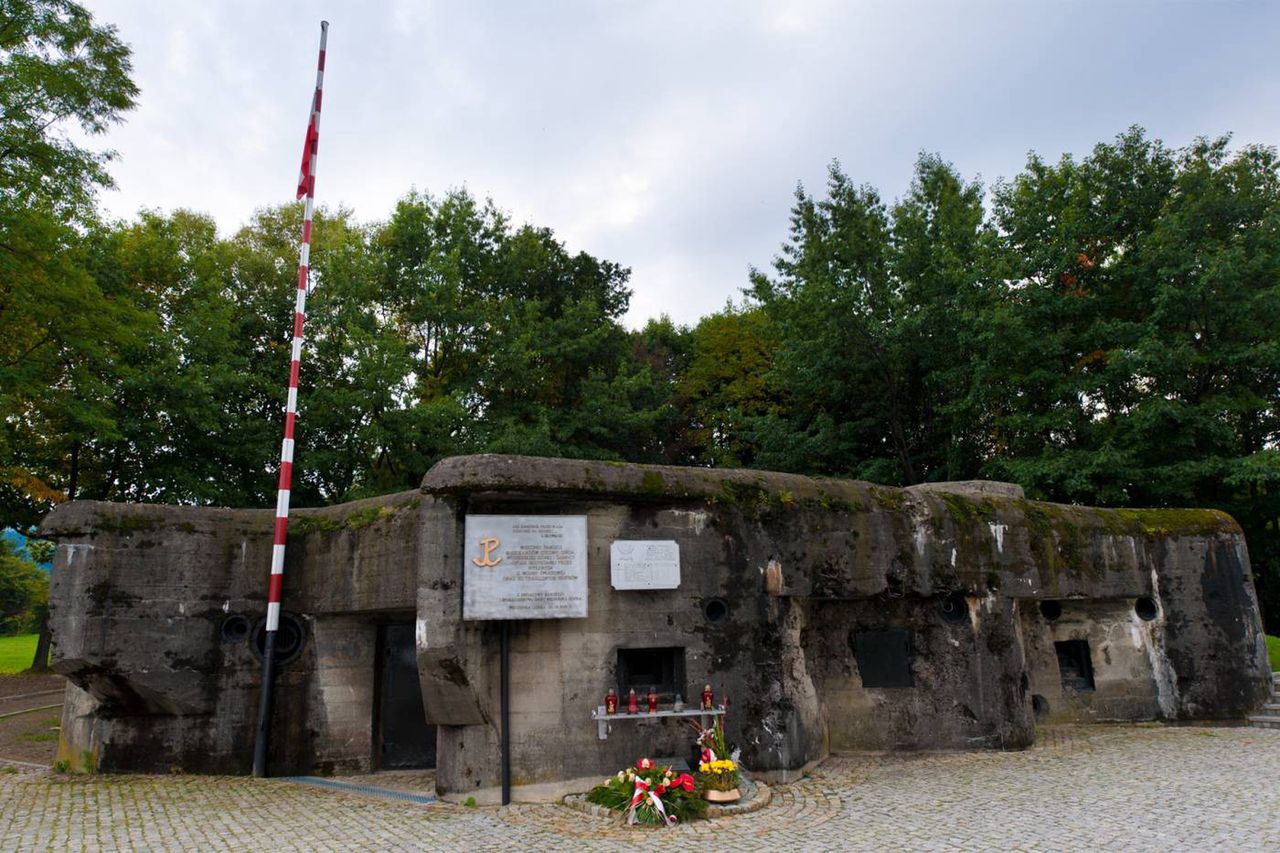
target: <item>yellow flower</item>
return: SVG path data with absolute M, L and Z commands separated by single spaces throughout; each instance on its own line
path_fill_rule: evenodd
M 736 765 L 731 759 L 721 759 L 709 763 L 705 762 L 700 763 L 699 768 L 701 772 L 715 774 L 732 772 L 736 770 Z

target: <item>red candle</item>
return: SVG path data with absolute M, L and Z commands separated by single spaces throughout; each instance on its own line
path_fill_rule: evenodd
M 629 691 L 627 706 L 627 713 L 634 714 L 638 713 L 638 698 L 635 692 L 634 687 Z
M 610 688 L 605 698 L 605 705 L 606 713 L 610 715 L 617 713 L 618 703 L 618 697 L 614 689 Z
M 651 689 L 647 696 L 648 710 L 649 714 L 656 714 L 658 707 L 658 696 L 655 690 Z
M 713 710 L 713 694 L 710 684 L 706 684 L 701 695 L 701 708 L 704 710 Z

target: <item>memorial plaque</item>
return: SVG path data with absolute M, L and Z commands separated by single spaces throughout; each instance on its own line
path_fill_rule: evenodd
M 463 619 L 471 620 L 580 618 L 587 616 L 587 520 L 581 516 L 467 515 L 465 524 Z
M 673 589 L 680 586 L 679 546 L 677 542 L 670 540 L 647 540 L 631 541 L 622 540 L 611 543 L 611 583 L 615 590 Z

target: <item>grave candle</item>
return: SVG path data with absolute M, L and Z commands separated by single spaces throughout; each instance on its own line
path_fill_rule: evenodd
M 628 696 L 627 713 L 634 714 L 638 713 L 638 698 L 635 692 L 634 688 L 631 688 Z
M 658 696 L 655 689 L 651 689 L 648 694 L 647 698 L 648 708 L 648 712 L 651 714 L 656 714 L 658 707 Z
M 605 703 L 606 713 L 611 715 L 617 713 L 618 703 L 618 697 L 616 691 L 612 688 L 610 688 L 605 698 Z
M 704 710 L 713 710 L 713 694 L 710 684 L 706 684 L 701 695 L 701 708 Z

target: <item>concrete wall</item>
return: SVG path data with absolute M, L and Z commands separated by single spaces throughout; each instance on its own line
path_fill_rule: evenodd
M 497 778 L 496 635 L 491 625 L 462 622 L 456 606 L 463 543 L 461 524 L 467 513 L 585 514 L 589 521 L 590 613 L 586 619 L 531 624 L 512 640 L 519 689 L 513 687 L 513 765 L 518 782 L 547 791 L 571 776 L 598 777 L 642 753 L 683 754 L 686 741 L 660 724 L 617 723 L 608 742 L 598 742 L 587 715 L 612 683 L 618 646 L 684 646 L 690 692 L 705 681 L 732 698 L 727 728 L 751 770 L 788 779 L 830 749 L 1020 747 L 1034 739 L 1033 696 L 1040 692 L 1056 715 L 1077 719 L 1239 717 L 1264 699 L 1267 687 L 1261 628 L 1239 527 L 1221 513 L 1197 511 L 1106 511 L 1025 501 L 1015 486 L 964 483 L 903 490 L 758 472 L 728 472 L 498 457 L 468 457 L 443 461 L 424 480 L 424 492 L 441 503 L 428 525 L 440 549 L 426 555 L 419 578 L 446 579 L 447 591 L 426 593 L 432 614 L 428 642 L 419 644 L 423 670 L 449 671 L 450 708 L 475 707 L 472 718 L 427 715 L 442 726 L 439 786 L 447 792 L 493 796 Z M 683 585 L 676 591 L 618 592 L 609 587 L 608 544 L 626 538 L 674 539 L 680 543 Z M 914 651 L 910 688 L 865 687 L 858 670 L 853 640 L 861 630 L 908 630 Z M 1088 637 L 1096 659 L 1094 692 L 1068 703 L 1062 695 L 1054 639 Z M 724 623 L 709 624 L 700 606 L 711 596 L 724 599 L 731 615 Z M 1146 596 L 1158 601 L 1159 615 L 1149 623 L 1133 614 L 1134 600 Z M 1066 615 L 1052 625 L 1038 615 L 1041 600 L 1064 601 Z M 947 600 L 964 602 L 965 618 L 948 622 L 939 608 Z M 781 567 L 781 589 L 768 593 L 764 569 L 771 561 Z
M 907 598 L 887 601 L 821 602 L 813 605 L 814 621 L 806 653 L 819 677 L 819 692 L 824 698 L 824 718 L 833 751 L 979 747 L 1009 748 L 1029 746 L 1035 736 L 1031 708 L 1021 677 L 1025 666 L 1016 634 L 1015 602 L 990 595 L 966 596 L 963 622 L 953 623 L 941 617 L 942 598 Z M 913 686 L 902 688 L 867 687 L 863 684 L 854 652 L 854 638 L 859 629 L 908 628 L 914 640 Z
M 730 699 L 728 737 L 741 746 L 746 767 L 772 778 L 792 778 L 832 749 L 1013 748 L 1033 742 L 1035 695 L 1050 717 L 1073 719 L 1233 718 L 1262 703 L 1268 689 L 1265 650 L 1243 537 L 1232 519 L 1215 512 L 1098 510 L 1025 501 L 1016 487 L 983 482 L 900 489 L 790 475 L 492 456 L 446 459 L 427 475 L 421 491 L 302 514 L 290 533 L 284 606 L 306 630 L 303 652 L 281 671 L 272 761 L 274 773 L 366 771 L 374 762 L 377 624 L 415 618 L 418 664 L 427 721 L 438 726 L 438 784 L 442 794 L 496 798 L 498 782 L 498 626 L 461 620 L 464 521 L 467 514 L 562 514 L 588 517 L 589 611 L 585 619 L 512 623 L 512 764 L 518 797 L 540 798 L 587 783 L 642 755 L 687 756 L 691 732 L 672 721 L 615 721 L 603 742 L 588 715 L 616 680 L 619 648 L 682 647 L 684 699 L 692 705 L 705 682 Z M 55 666 L 77 685 L 66 708 L 63 751 L 106 769 L 248 771 L 260 665 L 248 642 L 225 642 L 220 633 L 229 614 L 260 618 L 270 550 L 270 513 L 78 503 L 56 509 L 44 529 L 60 541 L 52 591 Z M 615 539 L 674 539 L 680 544 L 681 584 L 676 590 L 614 591 L 609 582 L 609 547 Z M 910 644 L 910 687 L 872 687 L 859 667 L 858 643 L 886 628 L 905 632 Z M 1087 639 L 1096 682 L 1093 692 L 1063 692 L 1054 641 Z M 1139 597 L 1156 603 L 1155 619 L 1141 619 L 1133 609 Z M 727 606 L 727 618 L 714 622 L 704 608 L 713 599 Z M 1046 620 L 1040 602 L 1061 602 L 1062 616 Z
M 53 666 L 76 686 L 64 709 L 62 757 L 79 767 L 91 756 L 97 769 L 117 771 L 166 771 L 174 767 L 217 773 L 247 773 L 252 756 L 261 667 L 251 641 L 265 610 L 265 581 L 271 548 L 272 512 L 78 502 L 56 509 L 43 528 L 59 541 L 50 593 Z M 285 613 L 302 627 L 305 641 L 298 656 L 278 670 L 276 705 L 290 710 L 274 716 L 271 762 L 277 772 L 350 772 L 370 769 L 373 660 L 377 622 L 394 613 L 411 618 L 414 611 L 420 496 L 412 492 L 320 511 L 298 512 L 286 565 Z M 247 620 L 250 634 L 231 641 L 224 636 L 224 625 L 239 616 Z

